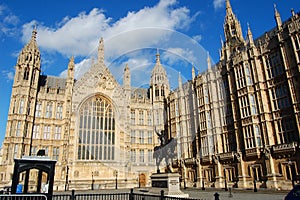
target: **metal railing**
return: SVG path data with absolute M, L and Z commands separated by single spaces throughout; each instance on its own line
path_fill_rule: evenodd
M 129 193 L 103 193 L 75 194 L 75 190 L 72 190 L 72 194 L 56 194 L 52 196 L 52 200 L 202 200 L 204 199 L 187 198 L 177 197 L 165 196 L 163 189 L 160 194 L 154 194 L 134 193 L 132 188 Z
M 0 195 L 0 200 L 47 200 L 47 196 L 42 194 L 3 194 L 5 195 Z
M 134 193 L 132 188 L 129 193 L 83 193 L 75 194 L 75 189 L 74 191 L 73 189 L 71 194 L 54 194 L 50 196 L 49 195 L 49 199 L 56 200 L 203 200 L 201 199 L 187 198 L 177 197 L 165 196 L 163 189 L 160 194 L 154 194 Z M 5 195 L 0 195 L 0 200 L 46 200 L 48 199 L 46 195 L 42 194 L 3 194 Z

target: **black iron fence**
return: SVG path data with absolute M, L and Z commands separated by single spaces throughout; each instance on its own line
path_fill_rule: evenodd
M 165 195 L 163 190 L 158 194 L 133 193 L 135 192 L 131 188 L 130 192 L 120 193 L 81 193 L 75 194 L 75 189 L 74 191 L 73 189 L 71 194 L 54 194 L 51 196 L 47 196 L 43 194 L 6 194 L 0 195 L 0 200 L 50 200 L 48 199 L 55 200 L 205 200 L 203 199 L 187 198 L 168 196 Z
M 47 200 L 47 196 L 43 194 L 6 194 L 4 195 L 0 195 L 0 200 Z
M 179 197 L 167 196 L 165 195 L 163 189 L 160 194 L 150 194 L 138 193 L 134 193 L 133 189 L 131 189 L 129 193 L 107 193 L 103 194 L 103 193 L 82 194 L 75 194 L 75 192 L 73 189 L 72 194 L 56 194 L 52 196 L 52 200 L 203 200 L 205 199 L 185 198 Z

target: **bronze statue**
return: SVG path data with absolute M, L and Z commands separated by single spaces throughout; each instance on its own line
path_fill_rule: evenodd
M 176 144 L 177 144 L 175 139 L 173 138 L 168 139 L 168 137 L 164 130 L 162 130 L 161 133 L 155 131 L 158 136 L 160 141 L 160 145 L 154 147 L 154 152 L 153 157 L 156 159 L 157 173 L 160 173 L 159 166 L 162 160 L 165 159 L 166 165 L 166 172 L 172 172 L 170 166 L 172 162 L 172 160 L 175 156 L 175 150 Z M 171 162 L 168 161 L 171 159 Z

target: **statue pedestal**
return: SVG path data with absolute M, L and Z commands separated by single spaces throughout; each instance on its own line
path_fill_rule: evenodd
M 164 190 L 166 196 L 183 197 L 187 197 L 190 195 L 183 193 L 180 189 L 180 180 L 179 182 L 180 175 L 177 173 L 155 173 L 151 175 L 151 181 L 153 190 L 160 188 L 162 190 Z

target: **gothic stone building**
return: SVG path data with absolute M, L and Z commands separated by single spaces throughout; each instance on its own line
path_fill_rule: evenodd
M 300 119 L 299 112 L 300 106 L 300 14 L 292 11 L 292 17 L 282 23 L 279 13 L 275 7 L 276 27 L 254 40 L 249 25 L 246 38 L 244 39 L 240 23 L 233 12 L 229 0 L 226 0 L 226 13 L 224 25 L 225 40 L 222 44 L 219 62 L 212 67 L 208 56 L 207 71 L 197 75 L 192 67 L 192 80 L 183 84 L 179 75 L 178 88 L 171 92 L 166 72 L 161 63 L 159 54 L 156 55 L 156 63 L 152 71 L 149 89 L 131 87 L 129 66 L 125 66 L 122 86 L 118 83 L 104 63 L 104 46 L 102 38 L 99 44 L 97 62 L 78 80 L 74 80 L 74 57 L 69 60 L 67 78 L 40 75 L 40 54 L 36 41 L 36 31 L 34 30 L 31 39 L 21 52 L 17 62 L 7 123 L 6 135 L 4 141 L 0 176 L 1 186 L 9 185 L 14 164 L 14 159 L 27 155 L 36 156 L 38 149 L 44 149 L 49 158 L 57 160 L 55 176 L 55 190 L 71 189 L 112 188 L 117 180 L 120 187 L 150 186 L 150 174 L 156 172 L 153 150 L 159 143 L 155 132 L 165 131 L 168 136 L 176 139 L 176 156 L 170 167 L 172 171 L 180 173 L 182 185 L 190 187 L 218 187 L 260 188 L 290 189 L 293 183 L 299 181 L 300 165 L 299 141 L 300 135 Z M 33 174 L 29 178 L 33 188 L 37 174 Z

